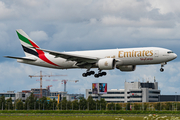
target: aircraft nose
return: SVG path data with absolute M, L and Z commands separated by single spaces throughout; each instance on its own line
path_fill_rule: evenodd
M 177 54 L 174 53 L 174 58 L 177 58 Z

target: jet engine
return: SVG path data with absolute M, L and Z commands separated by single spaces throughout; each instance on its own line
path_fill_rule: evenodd
M 126 65 L 122 66 L 117 66 L 116 68 L 121 70 L 122 71 L 134 71 L 136 69 L 136 65 Z
M 100 59 L 97 64 L 98 64 L 99 69 L 102 70 L 111 70 L 115 68 L 116 61 L 114 60 L 116 59 L 110 58 L 103 58 L 105 59 Z

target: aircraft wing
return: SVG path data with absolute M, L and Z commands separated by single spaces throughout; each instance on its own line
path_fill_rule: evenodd
M 77 63 L 77 65 L 81 65 L 91 63 L 89 64 L 94 63 L 96 63 L 100 58 L 93 57 L 81 55 L 75 54 L 64 52 L 60 52 L 48 50 L 37 48 L 35 49 L 41 50 L 45 52 L 49 52 L 48 53 L 55 56 L 56 57 L 60 57 L 68 60 L 69 61 L 76 61 Z
M 3 56 L 7 58 L 17 59 L 30 61 L 36 61 L 36 59 L 34 59 L 30 58 L 32 59 L 28 58 L 17 57 L 7 56 Z

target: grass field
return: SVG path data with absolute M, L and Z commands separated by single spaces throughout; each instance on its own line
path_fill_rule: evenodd
M 143 117 L 134 116 L 133 118 L 133 116 L 129 117 L 126 116 L 126 117 L 115 116 L 111 117 L 113 116 L 97 116 L 99 117 L 95 116 L 82 116 L 84 117 L 80 116 L 67 116 L 69 117 L 65 116 L 0 116 L 0 120 L 124 120 L 122 119 L 127 120 L 143 120 Z
M 162 115 L 158 116 L 160 115 L 148 115 L 144 116 L 140 115 L 135 115 L 123 116 L 125 115 L 113 116 L 114 115 L 110 116 L 81 116 L 55 116 L 51 115 L 53 116 L 47 115 L 49 116 L 39 115 L 31 116 L 26 114 L 22 115 L 23 114 L 19 115 L 7 115 L 3 116 L 1 113 L 0 120 L 180 120 L 180 118 L 178 117 L 168 116 Z

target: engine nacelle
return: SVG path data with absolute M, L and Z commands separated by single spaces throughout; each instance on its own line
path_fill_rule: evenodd
M 119 66 L 115 68 L 122 70 L 120 71 L 134 71 L 136 69 L 136 65 L 123 65 L 125 66 Z
M 105 59 L 100 59 L 98 62 L 98 66 L 100 70 L 111 70 L 115 68 L 116 63 L 115 59 L 111 58 L 103 58 Z

